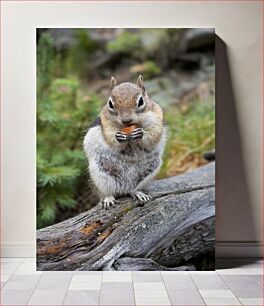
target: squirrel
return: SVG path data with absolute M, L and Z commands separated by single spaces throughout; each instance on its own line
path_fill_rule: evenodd
M 129 195 L 142 206 L 146 203 L 151 200 L 150 196 L 140 190 L 156 175 L 162 163 L 162 155 L 164 150 L 166 137 L 166 131 L 163 121 L 163 112 L 160 106 L 156 103 L 148 96 L 144 83 L 143 76 L 139 75 L 137 84 L 126 82 L 118 85 L 115 78 L 111 76 L 110 89 L 110 95 L 107 103 L 103 108 L 93 124 L 91 125 L 86 134 L 83 142 L 84 148 L 89 164 L 89 171 L 91 179 L 101 195 L 100 203 L 104 209 L 108 209 L 118 203 L 115 197 Z M 137 127 L 129 134 L 122 132 L 122 128 L 131 127 L 132 125 Z

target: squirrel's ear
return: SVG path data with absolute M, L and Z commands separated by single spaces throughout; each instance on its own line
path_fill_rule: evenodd
M 116 83 L 116 79 L 112 76 L 111 78 L 110 85 L 110 90 L 111 90 L 115 87 L 117 82 Z
M 142 75 L 139 75 L 138 80 L 137 78 L 137 83 L 138 87 L 142 89 L 144 93 L 145 91 L 144 80 Z

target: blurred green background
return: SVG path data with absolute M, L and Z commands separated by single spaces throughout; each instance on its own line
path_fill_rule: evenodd
M 143 74 L 148 94 L 163 107 L 166 122 L 168 126 L 168 136 L 163 165 L 157 178 L 172 176 L 194 169 L 206 163 L 202 153 L 215 148 L 215 88 L 214 31 L 210 29 L 37 29 L 37 227 L 41 228 L 66 219 L 91 208 L 97 203 L 98 199 L 90 185 L 86 159 L 82 147 L 82 141 L 88 127 L 98 114 L 108 98 L 110 77 L 114 75 L 118 82 L 128 81 L 135 82 L 139 74 Z

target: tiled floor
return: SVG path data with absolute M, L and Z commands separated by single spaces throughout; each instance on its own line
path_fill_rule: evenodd
M 1 258 L 1 305 L 248 305 L 263 305 L 263 262 L 256 259 L 229 259 L 218 263 L 218 267 L 223 267 L 216 271 L 202 272 L 97 272 L 35 272 L 35 258 Z

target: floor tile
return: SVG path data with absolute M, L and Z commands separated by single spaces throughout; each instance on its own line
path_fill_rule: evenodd
M 67 292 L 64 300 L 63 305 L 98 305 L 99 303 L 99 299 L 100 291 L 98 290 L 87 290 L 83 291 L 82 290 L 78 291 L 69 291 Z
M 61 275 L 73 275 L 74 273 L 74 271 L 43 271 L 42 270 L 43 274 L 48 275 L 52 275 L 56 274 Z
M 35 290 L 32 295 L 28 303 L 28 305 L 61 305 L 64 299 L 66 292 L 65 290 Z
M 180 276 L 173 274 L 175 275 L 163 275 L 163 279 L 166 287 L 168 289 L 196 289 L 195 285 L 190 275 L 178 275 Z
M 263 279 L 263 261 L 243 259 L 229 259 L 218 262 L 223 268 L 216 271 L 145 271 L 125 272 L 109 271 L 84 271 L 62 272 L 36 272 L 35 258 L 1 258 L 2 270 L 1 280 L 6 285 L 1 289 L 4 305 L 25 305 L 30 300 L 29 305 L 81 305 L 124 305 L 179 305 L 204 305 L 204 301 L 208 305 L 256 305 L 263 305 L 262 295 Z M 33 291 L 36 285 L 37 289 Z
M 242 305 L 250 306 L 255 305 L 262 305 L 260 306 L 264 305 L 264 302 L 262 298 L 243 298 L 239 299 Z
M 132 274 L 133 282 L 161 282 L 163 281 L 161 275 L 161 273 L 157 271 L 143 271 L 145 272 L 139 271 L 133 271 Z
M 42 275 L 31 275 L 25 274 L 27 275 L 18 274 L 14 274 L 12 275 L 11 275 L 8 281 L 14 282 L 33 283 L 37 283 L 39 280 L 41 276 Z
M 166 291 L 167 290 L 135 290 L 135 296 L 136 300 L 141 299 L 150 299 L 148 298 L 155 299 L 168 299 L 168 295 Z
M 101 286 L 101 290 L 133 290 L 133 283 L 131 282 L 112 282 L 114 283 L 108 282 L 102 282 Z
M 58 276 L 65 277 L 63 276 L 68 277 L 72 277 L 74 275 L 73 271 L 42 271 L 43 276 L 47 277 L 52 276 L 50 277 L 55 276 L 53 275 L 60 277 Z
M 7 282 L 6 281 L 11 277 L 11 274 L 1 274 L 1 281 Z
M 256 283 L 257 281 L 257 285 L 258 283 L 263 289 L 263 276 L 259 275 L 253 275 L 252 278 L 253 278 Z
M 27 257 L 29 258 L 25 258 L 23 262 L 26 263 L 31 263 L 36 264 L 36 258 L 34 257 Z
M 10 257 L 6 258 L 7 257 L 3 257 L 0 259 L 1 265 L 2 263 L 6 263 L 10 262 L 13 263 L 18 262 L 16 263 L 21 263 L 23 262 L 25 258 L 19 257 L 12 257 L 14 258 Z
M 1 263 L 1 270 L 2 272 L 5 268 L 9 269 L 7 268 L 15 269 L 20 265 L 22 264 L 19 262 L 3 262 L 5 263 Z
M 247 275 L 263 275 L 263 269 L 261 268 L 247 268 L 246 271 L 247 271 Z
M 134 282 L 134 289 L 137 290 L 166 290 L 165 286 L 163 282 Z
M 216 271 L 221 275 L 247 275 L 248 273 L 246 269 L 240 268 L 229 268 L 225 269 L 220 269 Z
M 56 281 L 57 280 L 41 281 L 41 279 L 37 286 L 37 289 L 40 290 L 67 290 L 69 286 L 70 282 L 70 280 L 66 280 Z
M 135 305 L 135 303 L 134 294 L 132 290 L 114 290 L 116 291 L 110 290 L 101 290 L 99 302 L 99 305 Z
M 21 268 L 27 269 L 31 271 L 36 271 L 36 263 L 34 262 L 22 262 L 20 265 Z
M 263 296 L 263 289 L 259 287 L 259 288 L 252 289 L 248 288 L 238 289 L 232 289 L 232 291 L 237 298 L 262 298 Z
M 38 290 L 67 290 L 68 286 L 69 286 L 72 275 L 71 273 L 63 273 L 53 272 L 53 274 L 48 273 L 44 272 L 39 281 L 37 287 Z
M 15 274 L 41 274 L 44 272 L 40 271 L 36 271 L 36 264 L 34 263 L 22 263 L 17 269 L 15 272 Z
M 136 300 L 136 305 L 137 305 L 141 306 L 140 305 L 144 306 L 142 305 L 146 305 L 153 306 L 151 305 L 165 306 L 169 305 L 170 306 L 171 304 L 169 299 L 153 299 L 147 298 L 149 299 L 140 299 Z
M 176 276 L 185 275 L 189 275 L 190 271 L 160 271 L 160 272 L 162 276 L 165 275 L 178 275 Z
M 5 287 L 5 289 L 16 290 L 34 290 L 36 287 L 36 283 L 32 282 L 21 282 L 7 281 Z
M 89 275 L 87 276 L 96 275 L 101 275 L 101 276 L 103 275 L 103 271 L 73 271 L 73 275 Z
M 241 305 L 238 299 L 234 298 L 206 298 L 205 300 L 204 298 L 206 305 L 211 305 L 209 306 L 216 305 L 220 305 L 218 306 L 227 305 Z M 248 304 L 247 306 L 249 306 Z
M 169 299 L 170 299 L 172 305 L 204 305 L 204 302 L 201 296 L 198 291 L 199 290 L 189 289 L 177 289 L 175 290 L 168 290 Z
M 111 271 L 107 272 L 103 272 L 103 277 L 102 281 L 105 282 L 130 282 L 132 281 L 132 277 L 131 272 L 114 272 Z
M 189 271 L 188 274 L 193 275 L 191 274 L 198 275 L 217 275 L 219 274 L 215 271 Z
M 236 298 L 234 294 L 233 294 L 231 290 L 199 290 L 200 293 L 203 298 L 232 298 Z
M 1 267 L 1 273 L 6 274 L 12 274 L 16 271 L 18 267 Z
M 90 282 L 101 282 L 102 280 L 102 275 L 73 275 L 72 278 L 72 282 L 79 282 L 83 281 Z
M 27 269 L 20 269 L 20 266 L 14 273 L 14 274 L 21 275 L 42 275 L 43 273 L 43 271 L 35 271 L 31 270 L 31 271 Z
M 191 274 L 193 275 L 191 276 L 197 288 L 201 290 L 204 289 L 229 289 L 228 287 L 221 278 L 220 276 L 214 275 L 213 276 L 209 275 L 208 276 L 202 275 L 195 275 Z
M 101 286 L 101 282 L 88 282 L 83 281 L 79 282 L 71 282 L 68 288 L 68 290 L 100 290 Z
M 242 289 L 246 288 L 250 289 L 259 288 L 259 285 L 254 281 L 252 277 L 243 275 L 239 276 L 237 275 L 233 276 L 229 275 L 222 275 L 222 278 L 227 285 L 232 289 Z
M 32 293 L 32 290 L 13 290 L 3 288 L 1 296 L 2 304 L 0 305 L 13 305 L 11 306 L 18 305 L 26 305 Z

